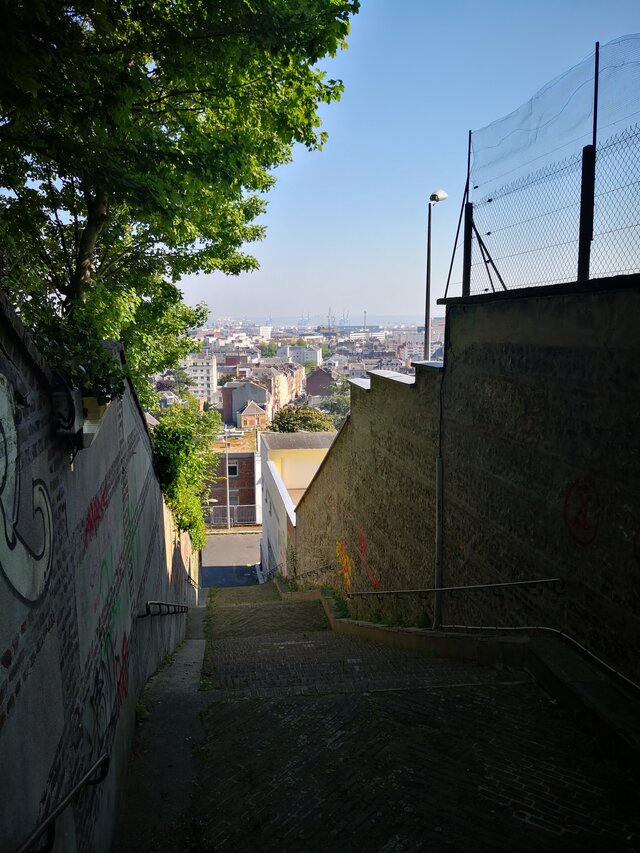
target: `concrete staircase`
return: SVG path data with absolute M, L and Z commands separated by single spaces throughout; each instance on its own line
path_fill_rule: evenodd
M 182 851 L 311 851 L 320 850 L 425 851 L 477 851 L 491 853 L 522 851 L 611 851 L 640 849 L 640 825 L 633 786 L 625 773 L 599 753 L 598 744 L 573 725 L 571 718 L 524 673 L 452 662 L 335 634 L 329 628 L 320 601 L 279 601 L 271 584 L 216 592 L 204 662 L 207 706 L 202 718 L 205 734 L 199 748 L 200 769 L 192 807 L 182 826 Z

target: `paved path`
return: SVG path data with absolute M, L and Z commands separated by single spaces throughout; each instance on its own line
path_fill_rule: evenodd
M 209 706 L 202 717 L 205 735 L 199 749 L 200 769 L 190 816 L 184 822 L 179 849 L 188 853 L 215 851 L 351 851 L 455 853 L 606 853 L 640 850 L 640 810 L 625 775 L 600 754 L 597 746 L 523 673 L 446 662 L 339 636 L 329 631 L 319 604 L 278 602 L 271 584 L 216 592 L 204 665 Z
M 193 747 L 203 737 L 200 714 L 205 706 L 205 694 L 199 691 L 205 642 L 204 637 L 205 607 L 191 609 L 189 613 L 185 640 L 171 657 L 147 683 L 140 708 L 144 713 L 136 732 L 134 747 L 127 774 L 124 809 L 116 831 L 113 853 L 173 850 L 173 841 L 165 848 L 166 838 L 179 831 L 180 822 L 188 811 L 196 769 L 196 758 Z
M 258 580 L 255 568 L 260 559 L 260 549 L 259 545 L 260 537 L 259 533 L 232 533 L 209 535 L 202 556 L 201 586 L 205 588 L 245 586 L 257 584 Z

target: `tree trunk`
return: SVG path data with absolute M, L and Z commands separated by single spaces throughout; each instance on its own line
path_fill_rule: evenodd
M 80 237 L 76 259 L 75 268 L 66 293 L 65 304 L 65 313 L 70 314 L 79 302 L 83 300 L 90 285 L 94 256 L 97 240 L 108 215 L 109 204 L 107 193 L 99 189 L 93 195 L 86 189 L 84 193 L 87 207 L 87 220 Z

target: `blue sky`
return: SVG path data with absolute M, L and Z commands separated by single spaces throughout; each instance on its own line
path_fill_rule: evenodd
M 540 0 L 534 3 L 407 0 L 362 0 L 361 13 L 353 19 L 349 48 L 325 64 L 330 76 L 343 79 L 346 89 L 341 101 L 322 111 L 329 140 L 322 152 L 310 154 L 298 146 L 292 163 L 277 171 L 278 183 L 268 196 L 267 239 L 250 247 L 262 266 L 259 271 L 232 278 L 219 274 L 186 278 L 181 285 L 187 302 L 205 301 L 214 314 L 263 318 L 270 316 L 326 315 L 330 307 L 338 319 L 349 311 L 349 322 L 362 322 L 364 309 L 370 318 L 382 315 L 421 315 L 424 311 L 427 199 L 433 190 L 443 187 L 450 198 L 435 207 L 433 217 L 433 312 L 443 314 L 434 301 L 443 293 L 465 181 L 468 129 L 476 130 L 518 107 L 547 82 L 591 53 L 596 39 L 602 43 L 640 29 L 639 0 Z

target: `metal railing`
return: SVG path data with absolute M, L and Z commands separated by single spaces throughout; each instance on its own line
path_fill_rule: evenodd
M 609 664 L 577 640 L 561 630 L 547 626 L 474 626 L 443 624 L 440 629 L 445 630 L 468 631 L 515 632 L 520 631 L 550 633 L 561 638 L 580 651 L 588 656 L 604 669 L 624 686 L 632 689 L 640 695 L 640 684 L 633 681 Z
M 216 506 L 207 510 L 205 514 L 205 523 L 214 527 L 226 527 L 228 523 L 231 526 L 254 525 L 257 523 L 256 505 L 241 505 L 228 506 L 229 512 L 227 515 L 227 506 Z
M 554 591 L 559 592 L 564 589 L 564 581 L 560 578 L 545 578 L 532 580 L 505 582 L 465 585 L 445 587 L 436 587 L 420 589 L 406 589 L 370 591 L 358 590 L 347 593 L 347 598 L 375 596 L 380 600 L 385 596 L 417 595 L 422 598 L 427 597 L 427 595 L 448 592 L 454 593 L 458 591 L 490 589 L 499 593 L 500 589 L 519 586 L 554 585 Z
M 287 563 L 283 562 L 270 569 L 266 569 L 268 570 L 262 574 L 266 581 L 271 579 L 280 573 L 281 568 Z
M 587 656 L 604 669 L 624 686 L 631 689 L 636 693 L 640 693 L 640 685 L 627 677 L 570 635 L 559 629 L 541 625 L 517 626 L 502 626 L 439 624 L 438 631 L 460 631 L 523 632 L 534 632 L 549 633 L 559 637 Z M 490 590 L 498 594 L 505 588 L 549 585 L 555 593 L 565 592 L 565 581 L 559 577 L 531 580 L 434 588 L 369 591 L 352 591 L 346 598 L 375 596 L 380 601 L 385 596 L 417 595 L 421 598 L 425 598 L 430 594 L 445 592 L 455 593 L 460 591 L 479 590 Z
M 17 850 L 16 853 L 31 853 L 34 843 L 40 839 L 47 832 L 47 840 L 45 846 L 37 849 L 36 853 L 47 853 L 52 850 L 55 842 L 55 822 L 60 815 L 78 795 L 85 786 L 95 786 L 104 781 L 108 772 L 110 759 L 108 754 L 103 754 L 91 767 L 74 787 L 35 830 L 27 838 Z M 99 769 L 101 774 L 96 778 L 91 779 Z
M 159 601 L 147 601 L 144 613 L 137 614 L 138 619 L 163 615 L 174 615 L 188 612 L 188 605 Z
M 298 581 L 308 576 L 315 575 L 319 574 L 328 570 L 335 569 L 334 563 L 329 563 L 317 568 L 304 571 L 300 573 L 296 573 L 291 576 L 291 580 Z

